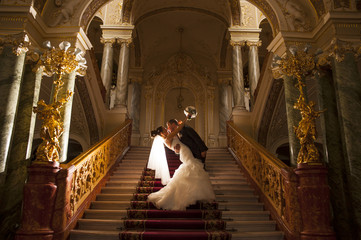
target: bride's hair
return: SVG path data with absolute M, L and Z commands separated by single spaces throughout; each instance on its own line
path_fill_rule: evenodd
M 156 137 L 156 136 L 161 134 L 162 131 L 163 133 L 163 127 L 161 126 L 159 127 L 155 130 L 152 130 L 151 133 L 151 137 Z

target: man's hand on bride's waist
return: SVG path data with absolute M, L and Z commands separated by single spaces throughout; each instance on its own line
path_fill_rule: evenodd
M 180 148 L 180 144 L 176 144 L 174 148 L 175 153 L 179 154 Z

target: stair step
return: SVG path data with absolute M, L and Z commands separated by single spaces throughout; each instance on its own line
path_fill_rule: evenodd
M 95 201 L 91 203 L 91 209 L 98 209 L 111 210 L 109 209 L 119 210 L 126 209 L 130 207 L 130 201 Z
M 106 219 L 79 219 L 78 222 L 78 229 L 81 230 L 92 230 L 115 231 L 119 231 L 124 228 L 124 220 Z
M 70 236 L 70 240 L 106 240 L 119 240 L 119 231 L 106 231 L 86 230 L 80 230 L 74 229 L 76 230 L 72 230 Z
M 101 189 L 101 193 L 110 194 L 120 194 L 133 193 L 135 192 L 135 188 L 133 187 L 127 187 L 129 188 L 124 187 L 120 188 L 121 187 L 104 187 Z
M 231 185 L 238 184 L 236 185 L 242 184 L 242 185 L 247 183 L 249 182 L 245 179 L 247 178 L 240 178 L 235 180 L 231 180 L 225 179 L 226 180 L 216 179 L 211 179 L 211 183 L 214 185 Z
M 248 194 L 250 195 L 244 194 L 235 194 L 225 195 L 221 194 L 223 195 L 216 195 L 216 199 L 219 203 L 226 202 L 258 202 L 258 196 L 257 196 L 253 194 Z
M 267 232 L 240 232 L 232 233 L 232 240 L 258 240 L 262 239 L 273 240 L 282 240 L 284 239 L 284 235 L 282 232 L 278 231 L 271 231 Z
M 129 201 L 133 198 L 133 194 L 99 194 L 96 196 L 96 200 L 99 201 Z
M 115 219 L 119 220 L 124 219 L 127 215 L 127 210 L 114 210 L 96 209 L 88 209 L 84 211 L 84 218 L 91 219 Z
M 270 218 L 270 212 L 268 211 L 223 211 L 222 214 L 222 219 L 226 220 L 243 221 L 248 221 L 257 220 L 255 221 L 269 220 Z
M 244 182 L 239 181 L 241 182 L 231 184 L 227 184 L 213 183 L 212 184 L 214 190 L 218 190 L 219 188 L 219 190 L 232 188 L 233 189 L 243 189 L 249 187 L 247 188 L 251 189 L 250 185 L 247 182 L 243 181 Z
M 258 211 L 262 211 L 264 207 L 264 204 L 262 203 L 254 202 L 256 203 L 250 202 L 228 202 L 224 203 L 219 203 L 219 205 L 218 209 L 224 211 L 229 211 L 227 210 L 234 211 L 251 211 L 253 210 Z
M 106 184 L 107 187 L 136 187 L 138 184 L 139 180 L 129 181 L 115 180 L 111 180 L 113 181 L 108 181 Z
M 229 231 L 233 231 L 231 230 L 237 229 L 238 233 L 239 231 L 246 232 L 267 231 L 271 231 L 276 230 L 276 222 L 274 221 L 227 221 L 226 228 Z

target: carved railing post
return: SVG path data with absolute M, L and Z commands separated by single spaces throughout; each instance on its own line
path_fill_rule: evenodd
M 28 170 L 29 175 L 28 180 L 24 188 L 23 215 L 22 224 L 20 229 L 17 233 L 15 239 L 18 240 L 28 240 L 32 239 L 45 240 L 49 240 L 53 239 L 52 219 L 57 189 L 56 182 L 56 176 L 60 169 L 58 162 L 49 162 L 43 163 L 39 162 L 31 165 Z
M 56 49 L 50 46 L 50 42 L 45 42 L 45 46 L 49 49 L 41 55 L 38 65 L 47 76 L 57 75 L 54 81 L 54 92 L 51 103 L 46 104 L 44 100 L 40 100 L 37 107 L 33 110 L 43 121 L 40 135 L 43 141 L 38 148 L 36 155 L 36 159 L 29 168 L 29 178 L 24 188 L 23 213 L 23 217 L 20 230 L 16 234 L 15 240 L 28 240 L 32 239 L 43 240 L 54 239 L 54 232 L 59 230 L 66 224 L 63 219 L 69 218 L 58 211 L 66 213 L 67 204 L 65 203 L 71 198 L 66 198 L 66 194 L 70 193 L 66 189 L 66 183 L 59 181 L 62 177 L 58 174 L 61 169 L 59 165 L 59 153 L 61 149 L 59 145 L 59 139 L 63 132 L 63 125 L 60 110 L 73 94 L 69 90 L 63 98 L 58 99 L 58 94 L 64 83 L 62 79 L 63 75 L 76 72 L 83 75 L 86 68 L 84 60 L 80 55 L 81 51 L 77 49 L 74 51 L 67 51 L 70 46 L 69 42 L 63 42 L 59 45 L 60 49 Z M 53 222 L 54 215 L 57 222 Z

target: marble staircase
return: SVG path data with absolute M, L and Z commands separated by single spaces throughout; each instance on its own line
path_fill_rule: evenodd
M 276 230 L 276 225 L 275 221 L 271 220 L 269 212 L 264 210 L 263 204 L 259 202 L 258 198 L 242 173 L 235 160 L 226 148 L 221 148 L 217 149 L 209 149 L 206 162 L 206 168 L 209 173 L 216 195 L 216 200 L 219 204 L 218 209 L 223 211 L 222 218 L 226 223 L 226 230 L 232 234 L 232 240 L 281 240 L 285 237 L 282 232 Z M 123 227 L 131 201 L 138 185 L 141 176 L 145 168 L 149 154 L 150 148 L 140 147 L 132 147 L 119 165 L 115 170 L 106 185 L 93 203 L 90 208 L 86 210 L 82 219 L 79 219 L 76 229 L 72 230 L 70 236 L 70 240 L 119 240 L 119 233 Z

